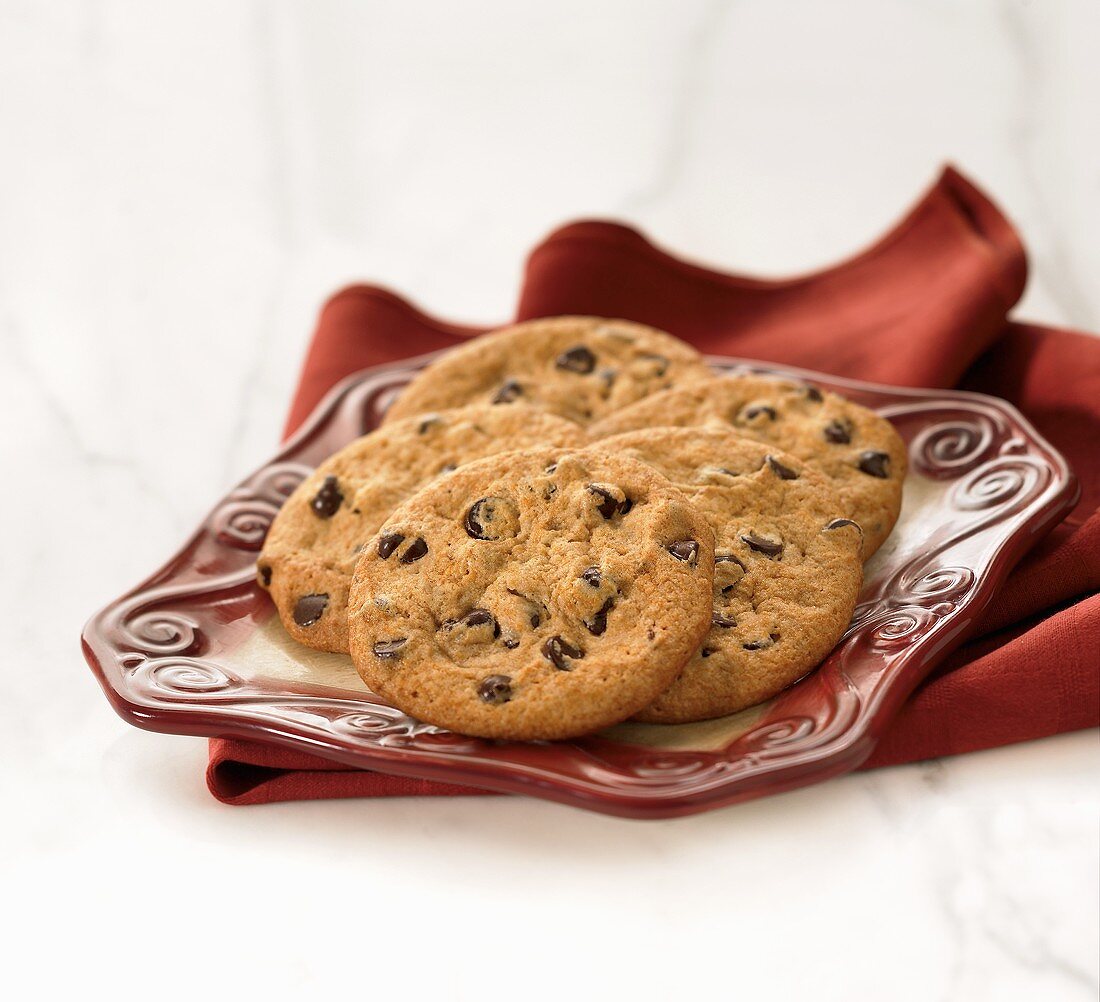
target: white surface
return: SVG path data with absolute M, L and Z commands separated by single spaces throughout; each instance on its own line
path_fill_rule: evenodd
M 1 602 L 7 621 L 1 711 L 5 984 L 28 982 L 22 997 L 108 984 L 114 997 L 288 996 L 304 989 L 377 998 L 750 997 L 834 999 L 1095 999 L 1097 990 L 1098 744 L 1085 733 L 950 761 L 876 772 L 694 819 L 642 825 L 518 799 L 408 800 L 222 808 L 204 792 L 204 742 L 135 732 L 108 711 L 77 651 L 83 618 L 160 563 L 219 494 L 271 452 L 317 306 L 332 288 L 357 277 L 390 283 L 446 317 L 492 322 L 510 314 L 525 250 L 556 223 L 584 214 L 631 218 L 667 245 L 732 268 L 773 275 L 824 265 L 860 247 L 893 222 L 949 158 L 985 185 L 1017 221 L 1032 252 L 1032 280 L 1018 316 L 1100 329 L 1100 140 L 1096 126 L 1098 7 L 1088 3 L 514 3 L 0 3 L 0 447 L 6 472 Z

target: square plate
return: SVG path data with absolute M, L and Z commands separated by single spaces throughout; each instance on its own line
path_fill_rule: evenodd
M 389 401 L 432 355 L 356 373 L 335 388 L 278 456 L 222 499 L 179 553 L 144 583 L 94 616 L 83 630 L 83 651 L 112 705 L 128 722 L 153 731 L 250 739 L 281 745 L 366 769 L 536 796 L 625 817 L 665 817 L 689 814 L 814 782 L 852 770 L 865 760 L 894 714 L 919 682 L 961 642 L 1015 562 L 1074 505 L 1078 487 L 1066 461 L 1005 401 L 977 394 L 886 387 L 739 359 L 710 358 L 714 369 L 770 373 L 809 381 L 875 409 L 894 423 L 909 447 L 910 463 L 900 522 L 866 567 L 864 587 L 850 628 L 823 665 L 771 701 L 725 718 L 686 725 L 623 724 L 582 740 L 548 743 L 509 743 L 470 738 L 415 721 L 366 690 L 347 656 L 314 651 L 290 641 L 254 576 L 256 554 L 281 503 L 316 464 L 354 438 L 376 427 Z

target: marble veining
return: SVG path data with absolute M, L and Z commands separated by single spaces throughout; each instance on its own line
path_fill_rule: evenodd
M 106 986 L 121 1000 L 160 986 L 166 997 L 343 995 L 364 989 L 358 960 L 366 955 L 370 991 L 462 999 L 602 997 L 710 997 L 729 989 L 777 998 L 937 1000 L 1096 999 L 1100 872 L 1100 751 L 1094 733 L 870 773 L 692 819 L 639 825 L 515 798 L 403 798 L 228 810 L 204 792 L 205 743 L 130 729 L 111 713 L 82 662 L 75 640 L 85 617 L 169 556 L 215 500 L 272 453 L 318 305 L 336 286 L 360 278 L 394 286 L 433 312 L 476 323 L 505 319 L 514 306 L 524 252 L 552 227 L 575 216 L 622 216 L 671 248 L 734 270 L 778 277 L 824 266 L 864 246 L 895 221 L 948 158 L 985 185 L 1018 225 L 1031 252 L 1031 281 L 1016 316 L 1088 330 L 1100 330 L 1100 134 L 1092 125 L 1100 82 L 1096 3 L 843 1 L 794 7 L 760 0 L 434 4 L 267 0 L 146 4 L 116 0 L 0 0 L 0 453 L 7 476 L 0 599 L 8 631 L 0 693 L 5 901 L 19 926 L 6 932 L 5 980 L 21 998 Z M 562 946 L 532 976 L 530 944 Z

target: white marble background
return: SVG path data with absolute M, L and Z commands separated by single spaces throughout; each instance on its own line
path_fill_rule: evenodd
M 76 646 L 82 619 L 166 558 L 214 499 L 271 452 L 317 306 L 328 291 L 353 278 L 384 282 L 448 317 L 493 323 L 511 313 L 524 252 L 554 224 L 582 214 L 632 219 L 669 246 L 735 269 L 777 276 L 827 264 L 863 246 L 894 221 L 949 158 L 985 185 L 1018 223 L 1032 252 L 1032 281 L 1017 315 L 1057 324 L 1100 329 L 1099 7 L 1093 2 L 583 2 L 535 3 L 0 2 L 0 455 L 4 471 L 1 601 L 7 628 L 0 689 L 4 975 L 26 998 L 105 985 L 116 998 L 323 993 L 456 999 L 746 996 L 855 1000 L 1095 999 L 1097 980 L 1100 755 L 1095 734 L 1080 734 L 953 760 L 876 772 L 682 822 L 628 823 L 520 799 L 358 801 L 234 810 L 214 804 L 203 787 L 204 742 L 135 731 L 114 717 L 95 687 Z

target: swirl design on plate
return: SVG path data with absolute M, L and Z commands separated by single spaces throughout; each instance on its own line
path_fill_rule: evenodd
M 139 592 L 108 610 L 105 621 L 116 633 L 113 644 L 120 661 L 174 655 L 195 655 L 201 653 L 206 641 L 201 628 L 203 624 L 201 617 L 164 607 L 168 603 L 177 604 L 185 600 L 192 602 L 199 597 L 207 599 L 221 590 L 251 583 L 253 576 L 250 568 L 217 577 L 201 579 L 183 584 L 162 586 Z
M 707 762 L 700 758 L 682 754 L 675 756 L 665 756 L 640 759 L 632 765 L 631 774 L 640 779 L 671 779 L 694 775 L 713 763 Z
M 860 632 L 873 649 L 888 652 L 896 652 L 908 647 L 929 633 L 955 607 L 947 602 L 931 607 L 913 605 L 891 608 L 870 617 L 861 624 Z
M 437 727 L 417 721 L 399 710 L 384 704 L 370 703 L 362 703 L 354 711 L 342 714 L 332 719 L 332 725 L 335 730 L 359 736 L 368 735 L 375 738 L 391 735 L 409 736 L 437 731 Z
M 909 596 L 924 598 L 933 598 L 954 603 L 973 586 L 975 579 L 974 571 L 970 567 L 958 566 L 933 567 L 929 570 L 919 566 L 915 568 L 906 568 L 903 573 L 897 576 L 895 588 Z
M 927 567 L 927 562 L 914 568 L 906 568 L 885 585 L 886 599 L 863 603 L 857 607 L 845 638 L 857 635 L 867 640 L 873 649 L 885 652 L 896 652 L 910 646 L 928 634 L 960 606 L 975 584 L 976 576 L 970 568 L 959 566 Z
M 817 725 L 815 719 L 803 715 L 765 724 L 754 729 L 744 736 L 744 740 L 748 740 L 762 748 L 770 748 L 800 741 L 813 733 Z
M 926 475 L 940 479 L 956 477 L 988 458 L 993 453 L 996 443 L 1004 434 L 1003 426 L 985 414 L 974 412 L 967 418 L 955 418 L 925 428 L 913 439 L 910 449 L 913 465 Z
M 243 683 L 238 677 L 221 666 L 209 661 L 188 657 L 167 657 L 144 660 L 133 670 L 131 677 L 134 688 L 147 696 L 165 700 L 187 700 L 225 694 L 240 688 Z
M 967 511 L 976 511 L 1000 506 L 1017 499 L 1024 502 L 1031 497 L 1044 479 L 1049 477 L 1049 470 L 1032 457 L 1020 455 L 1003 456 L 981 466 L 956 484 L 951 491 L 950 500 L 957 508 Z
M 451 732 L 436 726 L 416 720 L 397 709 L 384 704 L 362 703 L 353 711 L 341 714 L 331 721 L 332 730 L 360 739 L 365 739 L 384 747 L 417 747 L 426 749 L 434 747 L 449 751 L 468 751 L 481 746 L 480 740 Z
M 882 584 L 881 598 L 858 605 L 844 639 L 858 635 L 868 641 L 872 649 L 889 653 L 900 651 L 920 640 L 960 606 L 975 585 L 977 578 L 972 568 L 959 565 L 935 566 L 939 551 L 935 549 L 926 559 L 914 565 L 906 566 Z
M 259 551 L 274 518 L 294 489 L 312 472 L 310 468 L 301 464 L 284 462 L 270 465 L 234 490 L 210 516 L 210 530 L 218 542 L 231 547 L 248 551 Z
M 226 545 L 249 551 L 259 551 L 273 520 L 279 508 L 257 499 L 230 502 L 221 507 L 215 516 L 216 521 L 213 527 L 218 541 Z
M 190 616 L 165 610 L 155 610 L 123 618 L 118 625 L 121 638 L 128 644 L 144 654 L 162 656 L 182 654 L 197 647 L 201 636 L 198 622 Z
M 682 752 L 673 755 L 640 758 L 629 762 L 608 759 L 591 753 L 576 762 L 577 772 L 590 782 L 599 786 L 614 784 L 626 789 L 657 790 L 676 787 L 685 782 L 703 786 L 721 782 L 728 776 L 751 768 L 755 761 L 750 755 L 730 760 L 698 753 Z

